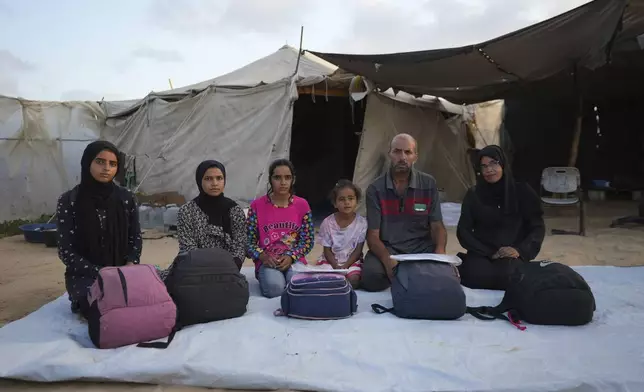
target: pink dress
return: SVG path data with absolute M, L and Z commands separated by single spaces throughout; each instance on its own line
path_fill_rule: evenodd
M 258 271 L 262 263 L 259 259 L 261 253 L 266 252 L 275 257 L 286 255 L 291 256 L 295 262 L 307 263 L 305 256 L 312 250 L 314 243 L 314 228 L 311 211 L 308 202 L 304 199 L 297 196 L 292 197 L 287 207 L 280 207 L 273 204 L 269 197 L 265 195 L 253 201 L 250 206 L 247 219 L 248 241 L 248 249 L 247 256 L 253 260 Z

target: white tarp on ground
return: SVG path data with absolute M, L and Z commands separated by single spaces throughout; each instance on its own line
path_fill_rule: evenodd
M 467 154 L 466 129 L 460 119 L 450 125 L 441 112 L 434 108 L 422 105 L 420 100 L 408 102 L 375 93 L 368 96 L 362 135 L 353 180 L 364 191 L 374 179 L 385 172 L 390 163 L 388 153 L 391 140 L 395 134 L 407 133 L 416 138 L 418 145 L 418 160 L 415 166 L 420 170 L 432 174 L 436 180 L 439 188 L 443 189 L 446 196 L 445 201 L 461 201 L 467 190 L 474 182 L 473 172 Z
M 180 332 L 167 350 L 143 349 L 132 346 L 113 350 L 99 350 L 91 348 L 86 325 L 70 313 L 67 299 L 62 297 L 23 319 L 0 328 L 0 377 L 37 381 L 59 381 L 75 379 L 125 381 L 243 389 L 286 389 L 351 392 L 404 391 L 644 391 L 644 288 L 644 267 L 578 267 L 579 271 L 594 289 L 598 306 L 594 321 L 583 327 L 553 327 L 528 325 L 524 332 L 503 321 L 484 322 L 467 315 L 457 321 L 403 320 L 390 315 L 375 315 L 369 307 L 373 302 L 391 306 L 389 292 L 373 293 L 358 292 L 359 310 L 353 318 L 336 321 L 308 321 L 274 317 L 273 312 L 279 305 L 279 299 L 260 298 L 255 278 L 249 278 L 252 294 L 247 314 L 240 318 L 190 327 Z M 494 305 L 500 301 L 503 292 L 466 289 L 468 305 Z M 253 272 L 245 267 L 247 277 Z
M 250 201 L 263 190 L 268 180 L 265 173 L 271 161 L 279 157 L 288 157 L 292 122 L 292 102 L 297 96 L 295 85 L 288 79 L 278 83 L 241 90 L 211 87 L 194 96 L 174 102 L 168 102 L 160 98 L 154 98 L 141 105 L 136 112 L 126 117 L 109 118 L 101 136 L 114 142 L 122 151 L 137 158 L 137 179 L 141 184 L 141 190 L 150 194 L 174 190 L 190 199 L 198 193 L 194 175 L 196 168 L 201 161 L 208 159 L 219 160 L 226 165 L 228 181 L 226 185 L 226 196 L 242 201 Z
M 57 198 L 79 181 L 81 156 L 84 149 L 89 142 L 98 138 L 105 117 L 98 103 L 92 102 L 61 102 L 31 101 L 0 96 L 0 201 L 0 222 L 23 218 L 34 218 L 54 211 Z

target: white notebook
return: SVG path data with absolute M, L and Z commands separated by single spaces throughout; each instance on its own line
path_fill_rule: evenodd
M 428 260 L 447 263 L 455 265 L 462 265 L 462 260 L 458 257 L 454 255 L 437 254 L 429 253 L 422 253 L 420 254 L 406 254 L 392 255 L 391 258 L 398 261 L 428 261 Z
M 345 275 L 350 271 L 347 269 L 333 269 L 328 266 L 323 267 L 321 266 L 314 266 L 306 265 L 299 263 L 294 263 L 291 268 L 298 273 L 336 273 Z

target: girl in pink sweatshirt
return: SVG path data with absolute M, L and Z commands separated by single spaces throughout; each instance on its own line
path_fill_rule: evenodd
M 294 195 L 293 188 L 295 181 L 295 172 L 292 163 L 285 159 L 278 159 L 269 166 L 269 189 L 267 194 L 253 201 L 250 206 L 247 219 L 248 241 L 248 249 L 247 256 L 254 261 L 256 268 L 256 276 L 260 284 L 260 290 L 265 297 L 272 298 L 281 295 L 287 283 L 294 273 L 290 266 L 295 262 L 307 263 L 305 257 L 312 250 L 314 243 L 314 228 L 311 211 L 308 202 L 304 199 Z

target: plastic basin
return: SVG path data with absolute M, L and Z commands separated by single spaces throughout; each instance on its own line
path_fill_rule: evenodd
M 57 229 L 56 223 L 35 223 L 33 224 L 28 224 L 20 226 L 19 228 L 23 233 L 24 237 L 27 242 L 34 243 L 45 243 L 45 235 L 44 231 L 49 230 L 53 230 Z

